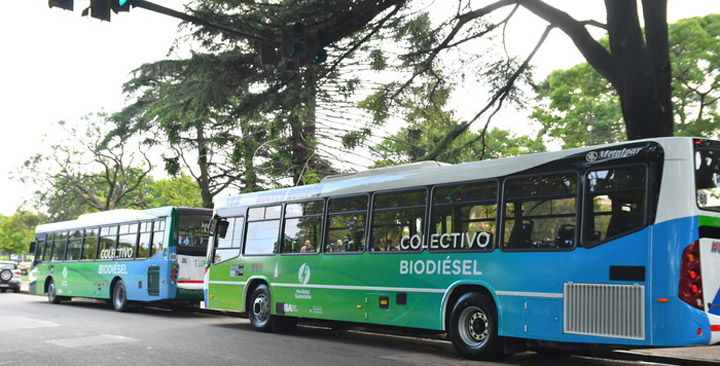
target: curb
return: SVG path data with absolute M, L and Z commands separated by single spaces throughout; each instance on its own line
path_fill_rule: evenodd
M 608 352 L 592 352 L 589 357 L 614 360 L 633 361 L 639 361 L 653 363 L 658 363 L 682 366 L 703 366 L 718 365 L 718 361 L 714 360 L 708 360 L 690 359 L 641 353 L 637 353 L 632 351 L 612 351 Z

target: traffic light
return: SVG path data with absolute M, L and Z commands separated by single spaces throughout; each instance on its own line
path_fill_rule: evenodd
M 110 22 L 111 10 L 111 2 L 119 0 L 91 0 L 90 11 L 90 15 L 91 17 Z
M 325 47 L 329 45 L 329 36 L 326 31 L 321 29 L 319 30 L 311 31 L 307 34 L 306 38 L 308 49 L 306 58 L 309 63 L 314 64 L 319 64 L 325 62 L 327 59 L 327 52 Z
M 126 12 L 130 11 L 130 6 L 132 2 L 132 0 L 111 0 L 111 8 L 115 14 L 122 12 Z
M 286 71 L 297 71 L 300 65 L 304 63 L 304 59 L 307 49 L 305 38 L 305 28 L 303 24 L 299 22 L 294 23 L 290 23 L 284 26 L 282 31 L 281 48 L 282 65 Z
M 277 65 L 279 61 L 278 52 L 276 42 L 270 40 L 275 39 L 272 29 L 265 29 L 260 32 L 261 41 L 260 39 L 257 43 L 257 48 L 259 53 L 258 57 L 261 65 Z
M 50 8 L 55 7 L 59 7 L 63 9 L 72 11 L 73 9 L 73 0 L 48 0 L 48 4 Z

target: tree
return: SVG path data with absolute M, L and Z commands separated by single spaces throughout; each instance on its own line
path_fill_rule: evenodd
M 182 207 L 202 207 L 203 205 L 201 190 L 197 186 L 195 181 L 192 177 L 185 175 L 180 176 L 170 179 L 157 180 L 149 184 L 147 192 L 147 207 L 154 207 L 171 206 Z
M 29 245 L 34 239 L 35 226 L 45 221 L 44 216 L 27 211 L 19 209 L 12 216 L 0 217 L 0 252 L 9 253 L 20 254 L 28 252 Z
M 38 153 L 26 160 L 20 170 L 20 182 L 33 184 L 38 188 L 33 199 L 37 207 L 44 208 L 53 221 L 73 219 L 83 213 L 133 207 L 145 207 L 147 203 L 144 192 L 149 181 L 149 173 L 153 169 L 148 157 L 143 150 L 132 150 L 128 148 L 129 141 L 122 141 L 118 139 L 106 140 L 102 122 L 107 117 L 103 114 L 89 116 L 85 119 L 86 125 L 80 130 L 70 127 L 64 122 L 59 123 L 65 135 L 57 143 L 50 143 L 50 153 Z
M 384 105 L 375 104 L 378 100 L 371 96 L 359 105 L 380 118 L 387 118 L 392 114 L 408 123 L 396 133 L 387 137 L 380 143 L 371 147 L 373 154 L 379 159 L 375 161 L 374 167 L 388 166 L 419 161 L 443 139 L 449 131 L 457 127 L 460 123 L 454 116 L 455 112 L 446 108 L 452 89 L 450 85 L 441 86 L 433 84 L 428 84 L 418 87 L 409 87 L 398 97 L 390 110 Z M 437 160 L 449 163 L 458 163 L 511 156 L 546 151 L 541 137 L 533 139 L 527 136 L 517 136 L 505 130 L 494 128 L 487 131 L 465 131 L 453 141 L 437 156 Z
M 555 70 L 538 88 L 538 96 L 543 105 L 535 109 L 532 116 L 539 121 L 549 135 L 560 140 L 566 148 L 619 141 L 623 139 L 623 119 L 618 94 L 611 84 L 588 64 L 584 63 L 567 70 Z M 714 50 L 720 49 L 720 15 L 710 15 L 703 17 L 685 19 L 669 26 L 670 59 L 672 66 L 672 94 L 675 134 L 689 136 L 714 136 L 718 131 L 718 99 L 720 95 L 720 59 Z M 607 44 L 606 38 L 600 42 Z

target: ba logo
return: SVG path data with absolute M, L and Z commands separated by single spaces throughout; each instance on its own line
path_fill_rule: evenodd
M 598 158 L 598 153 L 594 151 L 593 151 L 586 153 L 586 161 L 591 163 L 596 161 Z
M 66 279 L 68 274 L 68 270 L 66 266 L 65 266 L 62 271 L 62 275 L 64 279 Z
M 308 284 L 310 279 L 311 273 L 310 266 L 305 263 L 303 263 L 300 267 L 298 273 L 298 279 L 301 284 L 306 285 Z
M 711 249 L 711 253 L 716 253 L 720 254 L 720 241 L 714 241 L 712 244 Z

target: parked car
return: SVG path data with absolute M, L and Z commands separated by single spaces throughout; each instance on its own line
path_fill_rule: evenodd
M 20 291 L 21 270 L 18 267 L 17 263 L 10 261 L 0 261 L 0 292 L 5 292 L 9 289 L 12 289 L 16 293 Z

